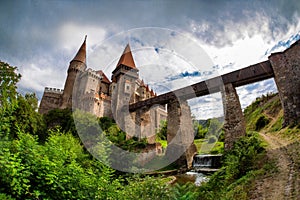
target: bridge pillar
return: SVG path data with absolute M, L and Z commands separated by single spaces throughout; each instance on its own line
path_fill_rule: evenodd
M 136 129 L 136 135 L 139 139 L 143 138 L 147 138 L 147 142 L 150 144 L 154 144 L 155 142 L 156 133 L 154 120 L 155 116 L 155 107 L 143 107 L 134 112 L 136 113 L 135 118 L 136 126 L 135 131 Z
M 196 147 L 194 144 L 194 132 L 192 123 L 191 112 L 187 101 L 179 102 L 176 100 L 174 100 L 169 102 L 167 107 L 168 111 L 167 119 L 168 123 L 167 130 L 167 138 L 168 146 L 166 152 L 166 157 L 175 159 L 177 163 L 181 166 L 186 165 L 188 169 L 192 167 L 193 158 L 197 151 Z
M 232 148 L 235 141 L 246 134 L 246 126 L 245 121 L 238 96 L 235 87 L 230 83 L 223 86 L 225 87 L 221 90 L 223 101 L 223 107 L 225 120 L 224 124 L 223 129 L 225 133 L 225 142 L 224 146 L 225 150 L 228 150 Z
M 281 102 L 284 112 L 284 119 L 283 126 L 296 125 L 300 123 L 300 42 L 299 40 L 283 52 L 271 54 L 269 58 L 271 64 L 274 72 L 275 80 L 278 90 Z

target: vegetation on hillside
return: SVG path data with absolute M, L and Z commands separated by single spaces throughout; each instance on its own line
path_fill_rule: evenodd
M 71 110 L 54 110 L 43 116 L 37 113 L 37 97 L 31 93 L 24 96 L 18 93 L 16 84 L 22 76 L 16 73 L 16 67 L 11 67 L 6 63 L 0 62 L 0 145 L 0 199 L 127 199 L 234 199 L 248 199 L 254 187 L 254 182 L 260 177 L 269 176 L 276 173 L 277 167 L 273 160 L 266 155 L 265 145 L 258 135 L 258 131 L 267 131 L 295 141 L 299 135 L 299 127 L 281 127 L 283 118 L 279 98 L 273 93 L 258 99 L 244 110 L 247 123 L 247 135 L 236 142 L 232 150 L 224 153 L 223 166 L 219 171 L 211 176 L 210 181 L 197 188 L 194 184 L 177 185 L 171 186 L 166 183 L 166 179 L 159 177 L 140 176 L 118 172 L 95 159 L 88 153 L 78 136 Z M 105 136 L 114 144 L 126 150 L 136 150 L 147 145 L 146 141 L 135 138 L 127 140 L 124 132 L 120 130 L 114 121 L 108 118 L 99 118 L 95 123 L 99 124 Z M 212 143 L 215 138 L 223 140 L 224 136 L 221 129 L 221 124 L 211 119 L 208 124 L 214 129 L 213 134 L 207 137 L 208 126 L 200 123 L 194 123 L 195 135 L 199 143 Z M 299 141 L 288 146 L 285 150 L 293 161 L 294 168 L 298 169 L 300 165 L 299 148 Z M 163 122 L 157 138 L 165 142 L 167 122 Z M 79 128 L 85 128 L 90 116 L 86 115 L 79 123 Z M 292 194 L 297 196 L 297 190 L 293 190 Z M 106 159 L 110 155 L 103 154 Z M 87 137 L 82 139 L 92 139 Z

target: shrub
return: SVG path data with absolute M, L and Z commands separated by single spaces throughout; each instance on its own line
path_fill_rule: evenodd
M 258 131 L 265 127 L 270 121 L 268 118 L 263 115 L 261 115 L 257 120 L 255 124 L 255 130 Z

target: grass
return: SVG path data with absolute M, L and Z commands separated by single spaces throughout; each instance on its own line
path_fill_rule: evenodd
M 224 143 L 222 142 L 216 141 L 218 142 L 209 144 L 206 139 L 195 139 L 194 142 L 197 148 L 199 154 L 222 154 L 224 150 Z
M 222 154 L 224 150 L 224 143 L 222 142 L 217 141 L 216 143 L 209 144 L 206 139 L 196 139 L 195 138 L 194 143 L 196 146 L 199 154 Z M 161 143 L 162 146 L 165 150 L 167 147 L 167 141 L 165 140 L 158 140 L 158 139 L 155 141 Z

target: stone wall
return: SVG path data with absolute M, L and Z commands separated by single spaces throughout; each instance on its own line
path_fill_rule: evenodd
M 284 119 L 283 126 L 296 125 L 300 123 L 300 41 L 298 41 L 289 48 L 283 52 L 272 54 L 269 57 L 275 76 L 275 80 L 278 90 L 284 112 Z
M 225 122 L 223 128 L 223 129 L 225 133 L 225 142 L 224 146 L 225 150 L 228 150 L 232 148 L 235 141 L 246 134 L 246 126 L 245 121 L 238 96 L 236 90 L 233 85 L 231 83 L 224 85 L 224 86 L 221 90 L 223 101 L 223 106 Z
M 39 113 L 44 114 L 48 113 L 49 111 L 60 107 L 62 95 L 63 94 L 63 90 L 54 88 L 48 88 L 46 87 L 40 104 L 39 109 Z

